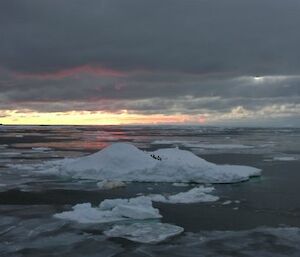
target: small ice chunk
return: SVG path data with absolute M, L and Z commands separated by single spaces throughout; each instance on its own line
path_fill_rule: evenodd
M 174 195 L 166 196 L 157 194 L 155 195 L 150 195 L 150 197 L 153 201 L 158 202 L 169 203 L 173 204 L 182 203 L 191 203 L 206 202 L 210 202 L 217 201 L 220 197 L 216 196 L 210 194 L 208 194 L 214 190 L 214 188 L 212 187 L 205 187 L 201 186 L 192 189 L 186 192 L 182 192 Z
M 99 182 L 98 181 L 97 186 L 100 188 L 98 189 L 106 190 L 115 188 L 124 187 L 127 185 L 124 182 L 120 181 L 112 181 L 104 180 Z
M 178 187 L 186 187 L 190 185 L 187 183 L 174 183 L 171 185 Z
M 230 200 L 226 200 L 228 201 L 225 201 L 221 204 L 224 205 L 228 205 L 232 203 L 232 201 Z
M 32 150 L 37 151 L 42 151 L 40 152 L 47 151 L 53 150 L 51 148 L 47 147 L 32 147 Z
M 273 157 L 273 160 L 278 161 L 293 161 L 298 160 L 298 158 L 294 156 L 280 156 L 276 157 Z
M 150 219 L 161 218 L 161 216 L 158 209 L 153 208 L 151 199 L 147 197 L 141 196 L 136 198 L 126 199 L 107 199 L 100 203 L 99 207 L 92 207 L 90 203 L 78 204 L 74 206 L 72 211 L 68 211 L 60 213 L 53 215 L 57 218 L 66 219 L 79 222 L 80 223 L 101 223 L 114 222 L 122 220 L 131 219 Z
M 184 230 L 183 228 L 178 226 L 164 223 L 157 223 L 150 222 L 146 223 L 136 223 L 128 225 L 116 225 L 111 229 L 103 232 L 107 237 L 120 237 L 125 238 L 129 240 L 141 243 L 148 243 L 152 244 L 156 243 L 161 242 L 171 237 L 181 234 Z

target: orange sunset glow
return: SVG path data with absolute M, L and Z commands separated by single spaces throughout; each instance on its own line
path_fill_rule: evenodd
M 37 112 L 22 112 L 14 110 L 12 111 L 6 111 L 2 113 L 3 118 L 1 120 L 3 124 L 20 125 L 40 124 L 59 125 L 114 125 L 137 124 L 183 124 L 188 123 L 201 124 L 205 124 L 206 118 L 202 115 L 185 115 L 181 114 L 169 115 L 159 114 L 147 115 L 128 113 L 127 110 L 123 110 L 119 113 L 99 112 L 80 111 L 58 112 L 41 113 Z

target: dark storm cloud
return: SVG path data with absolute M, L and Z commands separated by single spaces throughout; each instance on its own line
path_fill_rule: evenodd
M 2 0 L 0 4 L 0 29 L 1 33 L 0 50 L 0 63 L 3 67 L 22 72 L 52 72 L 86 64 L 97 65 L 119 70 L 139 70 L 182 71 L 190 73 L 230 73 L 240 75 L 299 73 L 300 63 L 300 35 L 299 31 L 300 17 L 300 2 L 296 0 L 253 0 L 249 1 L 233 0 L 220 1 L 216 0 L 150 0 L 93 0 L 86 2 L 79 0 L 66 1 L 58 0 L 45 1 L 33 0 Z

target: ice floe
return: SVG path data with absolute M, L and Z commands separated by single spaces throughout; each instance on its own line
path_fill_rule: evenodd
M 151 199 L 147 197 L 141 196 L 136 198 L 124 199 L 107 199 L 100 203 L 99 207 L 92 207 L 90 203 L 76 204 L 78 205 L 73 206 L 73 210 L 60 213 L 53 215 L 57 218 L 70 220 L 75 221 L 81 223 L 105 223 L 131 219 L 150 219 L 161 218 L 161 216 L 158 209 L 153 208 Z
M 254 146 L 238 144 L 204 144 L 198 143 L 200 144 L 196 144 L 192 143 L 194 144 L 184 144 L 184 146 L 192 148 L 199 148 L 208 149 L 221 150 L 225 150 L 230 149 L 228 150 L 235 149 L 250 149 L 254 148 Z
M 115 188 L 124 187 L 127 185 L 124 182 L 120 181 L 110 181 L 105 180 L 98 182 L 97 185 L 99 189 L 104 190 L 112 189 Z
M 273 157 L 273 160 L 278 161 L 295 161 L 299 159 L 295 156 L 276 156 L 278 157 Z
M 220 197 L 209 194 L 215 189 L 212 187 L 205 187 L 201 186 L 192 189 L 186 192 L 183 192 L 173 195 L 166 196 L 158 194 L 151 195 L 149 196 L 152 200 L 153 201 L 157 202 L 170 203 L 174 204 L 183 203 L 187 204 L 188 203 L 209 202 L 213 202 L 219 200 L 219 198 Z
M 175 225 L 163 223 L 155 222 L 149 222 L 145 223 L 137 223 L 126 225 L 116 225 L 111 229 L 103 232 L 107 237 L 120 237 L 125 238 L 129 240 L 141 243 L 149 243 L 151 244 L 161 242 L 171 237 L 181 234 L 184 230 L 183 228 Z
M 52 148 L 46 147 L 32 147 L 32 150 L 35 151 L 41 152 L 48 151 L 52 150 Z
M 191 184 L 185 183 L 176 183 L 176 182 L 172 184 L 173 186 L 178 187 L 186 187 L 190 185 Z
M 231 200 L 227 200 L 223 202 L 222 205 L 228 205 L 232 203 L 232 201 Z
M 156 140 L 152 142 L 151 143 L 151 144 L 156 145 L 169 145 L 176 144 L 180 144 L 193 143 L 190 141 L 174 140 Z
M 94 154 L 74 159 L 67 159 L 55 162 L 49 162 L 41 166 L 40 172 L 71 176 L 75 178 L 104 180 L 113 181 L 162 182 L 177 182 L 186 183 L 190 182 L 201 183 L 230 183 L 239 182 L 247 180 L 251 177 L 260 175 L 260 170 L 254 167 L 234 165 L 218 165 L 209 162 L 197 156 L 190 151 L 182 150 L 177 148 L 161 149 L 154 152 L 147 152 L 140 150 L 131 144 L 123 143 L 115 143 Z
M 251 149 L 255 147 L 251 145 L 235 144 L 219 144 L 205 143 L 188 141 L 178 140 L 156 140 L 151 143 L 153 145 L 180 145 L 185 147 L 194 148 L 199 148 L 211 150 L 232 150 L 247 149 Z

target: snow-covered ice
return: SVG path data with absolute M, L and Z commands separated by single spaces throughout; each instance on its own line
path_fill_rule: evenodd
M 104 190 L 112 189 L 115 188 L 124 187 L 127 185 L 124 182 L 120 181 L 110 181 L 105 180 L 98 182 L 97 185 L 99 189 Z
M 76 204 L 78 205 L 73 206 L 73 210 L 60 213 L 53 215 L 57 218 L 70 220 L 75 221 L 81 223 L 105 223 L 131 219 L 150 219 L 161 218 L 161 216 L 158 209 L 153 208 L 151 199 L 147 197 L 141 196 L 136 198 L 124 199 L 107 199 L 100 203 L 99 207 L 92 207 L 90 203 Z
M 232 203 L 232 201 L 231 200 L 227 200 L 223 202 L 222 205 L 228 205 Z
M 145 152 L 128 143 L 115 143 L 94 154 L 74 159 L 66 159 L 59 161 L 48 162 L 35 169 L 36 172 L 49 173 L 60 175 L 71 176 L 75 178 L 115 181 L 158 182 L 177 182 L 186 183 L 190 182 L 201 183 L 233 183 L 247 180 L 253 176 L 259 176 L 261 171 L 254 167 L 234 165 L 217 165 L 209 162 L 197 156 L 189 151 L 181 150 L 177 148 L 161 149 L 154 152 Z M 150 155 L 158 157 L 161 159 L 155 159 Z
M 146 223 L 135 223 L 127 225 L 115 225 L 111 230 L 104 231 L 104 234 L 109 237 L 120 237 L 125 238 L 129 240 L 141 243 L 156 243 L 161 242 L 171 237 L 181 234 L 184 230 L 183 228 L 178 226 L 165 223 L 148 222 Z
M 294 161 L 298 160 L 298 158 L 294 156 L 276 156 L 278 157 L 273 157 L 273 160 L 278 161 Z
M 45 147 L 32 147 L 32 150 L 40 152 L 47 151 L 53 150 L 51 149 L 53 148 Z
M 154 201 L 157 202 L 170 203 L 174 204 L 183 203 L 187 204 L 188 203 L 209 202 L 213 202 L 218 200 L 219 198 L 220 197 L 209 194 L 215 189 L 212 187 L 205 187 L 201 186 L 192 189 L 186 192 L 183 192 L 173 195 L 166 196 L 157 194 L 148 196 Z
M 180 187 L 186 187 L 190 185 L 187 183 L 176 183 L 176 182 L 172 184 L 173 186 Z

